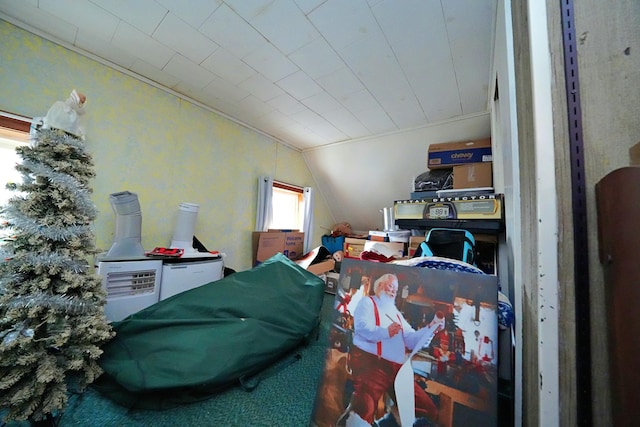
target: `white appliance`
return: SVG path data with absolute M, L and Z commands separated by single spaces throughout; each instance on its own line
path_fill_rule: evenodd
M 102 284 L 107 293 L 107 299 L 105 307 L 105 312 L 108 322 L 119 321 L 130 315 L 139 311 L 159 301 L 162 270 L 162 260 L 142 259 L 131 261 L 99 261 L 98 266 L 98 273 L 102 278 Z
M 200 205 L 192 203 L 180 203 L 174 231 L 170 245 L 170 248 L 174 248 L 183 249 L 185 257 L 197 256 L 197 252 L 193 247 L 193 241 L 195 226 Z
M 223 274 L 223 262 L 220 257 L 214 258 L 192 258 L 192 259 L 179 258 L 175 260 L 165 260 L 162 269 L 162 280 L 160 288 L 160 301 L 182 292 L 198 287 L 207 283 L 221 279 Z
M 120 192 L 111 194 L 109 198 L 116 217 L 116 230 L 113 244 L 107 254 L 108 257 L 128 257 L 132 258 L 144 256 L 144 249 L 141 243 L 141 232 L 142 220 L 140 204 L 138 199 L 137 194 L 127 191 Z

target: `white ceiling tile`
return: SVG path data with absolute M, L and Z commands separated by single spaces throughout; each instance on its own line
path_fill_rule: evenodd
M 286 128 L 290 126 L 299 126 L 299 124 L 291 119 L 281 112 L 277 110 L 273 110 L 264 115 L 259 118 L 262 127 L 271 133 L 280 133 L 282 129 Z
M 311 12 L 317 7 L 326 1 L 327 0 L 294 0 L 295 2 L 302 11 L 304 14 L 308 14 Z
M 362 82 L 368 88 L 370 93 L 382 104 L 389 102 L 395 103 L 414 96 L 410 87 L 395 56 L 380 32 L 376 31 L 366 38 L 361 39 L 344 48 L 340 53 L 351 70 Z
M 345 67 L 328 74 L 316 80 L 318 83 L 322 87 L 337 100 L 341 102 L 344 99 L 350 94 L 363 90 L 364 86 L 360 81 L 348 68 Z
M 310 43 L 303 46 L 289 55 L 289 58 L 311 77 L 315 79 L 328 74 L 345 66 L 345 64 L 339 56 L 328 44 L 323 38 L 317 38 Z
M 277 81 L 297 71 L 299 68 L 278 50 L 270 44 L 266 44 L 249 54 L 241 58 L 244 62 L 273 82 Z
M 315 112 L 322 115 L 328 112 L 333 110 L 337 110 L 343 108 L 332 96 L 325 92 L 321 92 L 306 98 L 302 99 L 302 103 Z
M 226 49 L 238 58 L 242 58 L 267 43 L 264 37 L 225 4 L 222 4 L 202 25 L 199 29 L 204 34 L 212 40 Z
M 391 50 L 382 34 L 378 32 L 374 32 L 368 37 L 356 41 L 341 51 L 343 57 L 352 70 L 356 74 L 393 121 L 398 128 L 416 127 L 425 121 L 425 115 L 395 56 Z
M 127 69 L 136 62 L 137 58 L 136 56 L 108 42 L 81 28 L 78 32 L 76 39 L 76 46 L 99 57 L 107 60 L 115 64 Z
M 152 36 L 154 39 L 178 52 L 195 63 L 199 64 L 215 51 L 219 46 L 211 40 L 172 13 L 168 13 L 154 32 Z
M 492 39 L 497 0 L 267 0 L 104 0 L 0 0 L 0 10 L 9 21 L 52 40 L 66 42 L 186 96 L 302 149 L 350 138 L 358 138 L 427 124 L 431 121 L 484 111 L 487 107 Z
M 331 141 L 327 141 L 320 137 L 305 129 L 300 132 L 292 132 L 287 134 L 287 138 L 280 138 L 285 141 L 291 144 L 295 144 L 300 150 L 311 149 L 315 147 L 319 147 L 331 143 Z
M 77 26 L 69 21 L 61 19 L 47 12 L 36 7 L 30 2 L 24 2 L 12 0 L 2 0 L 0 3 L 0 11 L 5 13 L 9 16 L 30 26 L 57 39 L 73 44 L 78 30 Z
M 402 8 L 397 7 L 397 2 L 393 0 L 380 0 L 371 10 L 390 44 L 394 46 L 398 44 L 404 44 L 420 48 L 416 53 L 423 49 L 435 49 L 446 48 L 447 40 L 441 2 L 433 0 L 423 1 L 407 1 Z M 443 45 L 438 45 L 441 41 Z
M 241 82 L 238 86 L 248 91 L 262 101 L 267 101 L 276 97 L 284 93 L 284 91 L 260 74 L 255 74 L 255 75 Z
M 255 17 L 264 12 L 274 0 L 225 0 L 225 3 L 232 9 L 240 16 L 247 21 L 251 20 Z
M 236 85 L 258 73 L 226 49 L 221 47 L 220 47 L 201 63 L 201 66 L 224 79 L 233 85 Z
M 129 69 L 134 72 L 149 79 L 169 88 L 175 87 L 179 83 L 179 79 L 165 72 L 160 69 L 141 60 L 136 60 Z
M 242 107 L 235 103 L 230 102 L 224 99 L 221 99 L 205 93 L 202 97 L 203 101 L 207 105 L 229 117 L 231 117 L 241 122 L 242 124 L 243 112 Z
M 33 15 L 43 13 L 38 8 L 38 0 L 32 0 L 16 2 L 15 0 L 0 0 L 0 11 L 10 17 L 17 19 L 23 17 L 23 22 L 28 23 L 29 18 Z
M 155 40 L 149 36 L 143 33 L 139 30 L 126 23 L 121 21 L 118 27 L 111 42 L 116 46 L 138 57 L 144 61 L 158 68 L 163 68 L 173 55 L 174 51 Z
M 224 99 L 229 102 L 238 103 L 243 99 L 249 95 L 249 92 L 239 87 L 231 85 L 225 80 L 216 77 L 205 87 L 203 88 L 203 92 L 210 94 L 215 97 Z
M 203 68 L 179 54 L 175 54 L 162 70 L 176 77 L 180 78 L 188 75 L 188 85 L 198 89 L 202 89 L 212 81 L 215 77 L 211 72 Z
M 137 0 L 133 1 L 125 0 L 90 0 L 94 3 L 133 26 L 147 35 L 151 35 L 168 11 L 168 8 L 162 6 L 154 0 Z
M 321 137 L 328 141 L 332 141 L 337 142 L 345 140 L 347 136 L 339 130 L 335 128 L 332 124 L 323 119 L 321 121 L 313 123 L 307 127 Z
M 269 112 L 273 111 L 273 107 L 254 96 L 250 95 L 243 99 L 238 103 L 249 116 L 253 118 L 257 118 L 263 116 Z
M 195 28 L 199 28 L 206 19 L 222 4 L 222 0 L 189 0 L 188 5 L 186 7 L 184 0 L 155 0 L 186 22 Z
M 462 109 L 463 114 L 479 111 L 485 111 L 488 107 L 488 94 L 490 77 L 493 27 L 491 24 L 494 18 L 496 5 L 494 0 L 481 0 L 470 3 L 458 0 L 443 3 L 446 24 L 461 97 Z
M 397 130 L 396 126 L 383 109 L 378 106 L 374 106 L 373 108 L 366 110 L 358 111 L 353 113 L 362 124 L 373 134 L 377 134 Z
M 425 123 L 425 115 L 413 94 L 410 98 L 404 99 L 397 102 L 387 103 L 383 104 L 384 109 L 399 129 L 417 127 Z
M 6 14 L 16 17 L 19 15 L 16 13 L 20 10 L 28 10 L 32 8 L 38 8 L 39 0 L 26 0 L 18 2 L 14 0 L 0 0 L 0 11 L 5 12 L 12 12 Z
M 321 33 L 331 46 L 337 51 L 360 39 L 373 31 L 378 30 L 378 26 L 367 4 L 361 1 L 328 0 L 311 12 L 308 16 L 310 20 Z
M 322 114 L 324 118 L 343 133 L 351 138 L 359 138 L 368 135 L 369 131 L 354 115 L 344 108 L 340 108 L 335 110 L 331 110 Z
M 287 93 L 284 93 L 267 101 L 271 105 L 277 110 L 286 115 L 290 115 L 301 111 L 305 109 L 306 107 L 296 99 Z
M 398 8 L 393 0 L 385 0 L 372 9 L 392 48 L 402 67 L 405 74 L 428 120 L 439 120 L 461 114 L 459 90 L 448 41 L 448 36 L 442 15 L 442 9 L 439 2 L 406 2 L 407 8 Z M 415 54 L 424 51 L 422 55 Z
M 366 110 L 371 109 L 374 105 L 379 107 L 379 103 L 367 89 L 361 89 L 361 90 L 347 94 L 340 99 L 341 104 L 345 106 L 348 110 L 353 112 Z
M 293 114 L 288 117 L 303 125 L 307 127 L 311 124 L 323 121 L 324 119 L 318 114 L 308 109 L 305 109 L 301 111 Z
M 279 87 L 297 99 L 303 99 L 323 91 L 324 90 L 302 71 L 297 71 L 278 81 L 276 83 Z
M 437 73 L 432 73 L 433 67 L 421 64 L 416 64 L 416 66 L 405 68 L 405 72 L 413 87 L 417 98 L 429 122 L 430 121 L 437 121 L 457 116 L 462 114 L 461 104 L 458 86 L 455 73 L 451 70 L 443 68 L 441 72 Z M 423 78 L 426 74 L 433 76 L 428 79 Z
M 112 14 L 86 0 L 39 0 L 39 8 L 63 20 L 71 23 L 86 32 L 106 41 L 110 41 L 118 25 L 119 19 Z
M 204 102 L 201 100 L 205 99 L 201 88 L 197 88 L 187 81 L 181 81 L 176 85 L 172 89 L 176 92 L 200 102 Z
M 292 125 L 282 129 L 279 134 L 281 139 L 285 141 L 294 143 L 301 149 L 312 148 L 312 147 L 326 144 L 330 142 L 302 125 L 298 124 L 296 125 Z
M 259 32 L 277 48 L 286 55 L 307 44 L 320 36 L 317 31 L 298 7 L 291 0 L 276 0 L 265 7 L 262 11 L 249 21 Z M 282 25 L 283 21 L 288 24 Z

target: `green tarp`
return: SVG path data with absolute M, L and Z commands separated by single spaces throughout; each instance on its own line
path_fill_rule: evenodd
M 225 387 L 237 383 L 240 378 L 255 375 L 290 352 L 312 334 L 318 325 L 324 292 L 324 282 L 318 277 L 301 268 L 280 253 L 252 269 L 235 273 L 222 279 L 171 297 L 113 324 L 116 335 L 104 348 L 100 363 L 105 372 L 95 384 L 96 388 L 117 402 L 130 407 L 161 408 L 205 398 Z

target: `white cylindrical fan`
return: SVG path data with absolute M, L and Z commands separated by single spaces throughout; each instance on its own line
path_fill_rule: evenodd
M 183 249 L 186 256 L 197 252 L 193 245 L 193 240 L 197 216 L 199 209 L 199 205 L 192 203 L 180 203 L 176 223 L 170 247 L 178 249 Z

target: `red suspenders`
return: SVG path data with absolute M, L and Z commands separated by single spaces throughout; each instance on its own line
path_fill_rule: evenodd
M 377 306 L 373 297 L 369 296 L 372 302 L 373 303 L 376 326 L 380 326 L 380 319 L 378 310 Z M 378 340 L 377 345 L 377 356 L 381 358 L 382 352 L 382 342 Z

